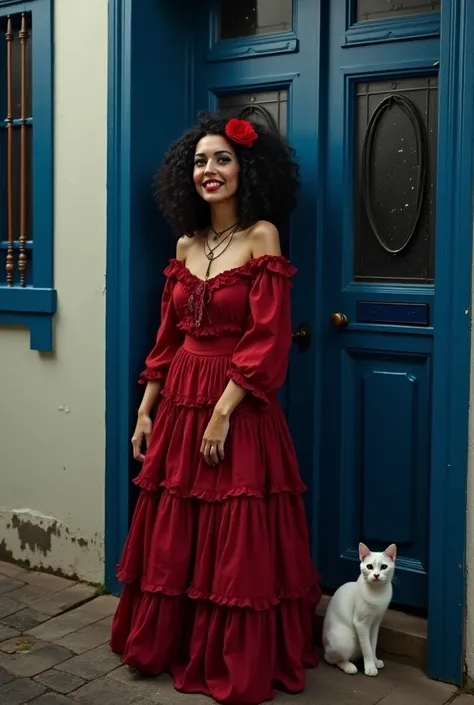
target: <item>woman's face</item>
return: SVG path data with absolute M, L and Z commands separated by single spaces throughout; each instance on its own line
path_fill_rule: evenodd
M 231 144 L 223 137 L 219 135 L 207 135 L 198 142 L 195 151 L 193 177 L 196 189 L 201 197 L 210 204 L 216 204 L 234 197 L 238 187 L 240 166 Z

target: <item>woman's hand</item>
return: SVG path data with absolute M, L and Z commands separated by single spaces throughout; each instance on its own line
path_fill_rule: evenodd
M 208 465 L 215 467 L 224 459 L 224 445 L 229 431 L 230 423 L 230 415 L 221 412 L 216 408 L 213 413 L 205 432 L 202 441 L 200 451 L 203 455 L 205 460 Z
M 144 462 L 145 456 L 142 452 L 143 441 L 145 441 L 147 448 L 148 448 L 150 438 L 152 431 L 152 421 L 149 415 L 144 413 L 139 413 L 136 427 L 131 440 L 133 448 L 133 452 L 134 458 L 140 462 Z

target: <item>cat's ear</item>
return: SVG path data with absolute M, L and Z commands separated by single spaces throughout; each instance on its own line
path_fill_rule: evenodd
M 396 559 L 397 549 L 397 548 L 395 544 L 391 544 L 388 548 L 387 547 L 384 552 L 394 563 Z
M 359 543 L 359 556 L 362 563 L 371 553 L 370 549 L 363 543 Z

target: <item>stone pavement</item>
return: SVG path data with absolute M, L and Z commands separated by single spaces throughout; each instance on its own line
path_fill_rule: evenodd
M 151 678 L 138 677 L 121 665 L 118 657 L 110 653 L 107 645 L 112 617 L 117 603 L 116 597 L 99 595 L 95 588 L 50 575 L 25 570 L 13 565 L 0 562 L 0 705 L 160 705 L 213 705 L 207 697 L 176 693 L 169 677 Z M 442 705 L 449 703 L 456 705 L 474 705 L 474 696 L 459 692 L 452 686 L 428 680 L 422 673 L 411 667 L 389 662 L 377 678 L 368 678 L 363 675 L 349 676 L 324 664 L 309 673 L 307 692 L 298 696 L 278 695 L 275 702 L 280 705 Z

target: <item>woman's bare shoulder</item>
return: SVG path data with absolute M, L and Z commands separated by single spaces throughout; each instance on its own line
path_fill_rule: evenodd
M 177 240 L 176 255 L 176 259 L 185 262 L 189 251 L 193 243 L 194 237 L 187 235 L 183 235 Z
M 278 229 L 271 222 L 262 220 L 251 227 L 248 233 L 249 242 L 253 258 L 265 255 L 281 255 L 280 239 Z

